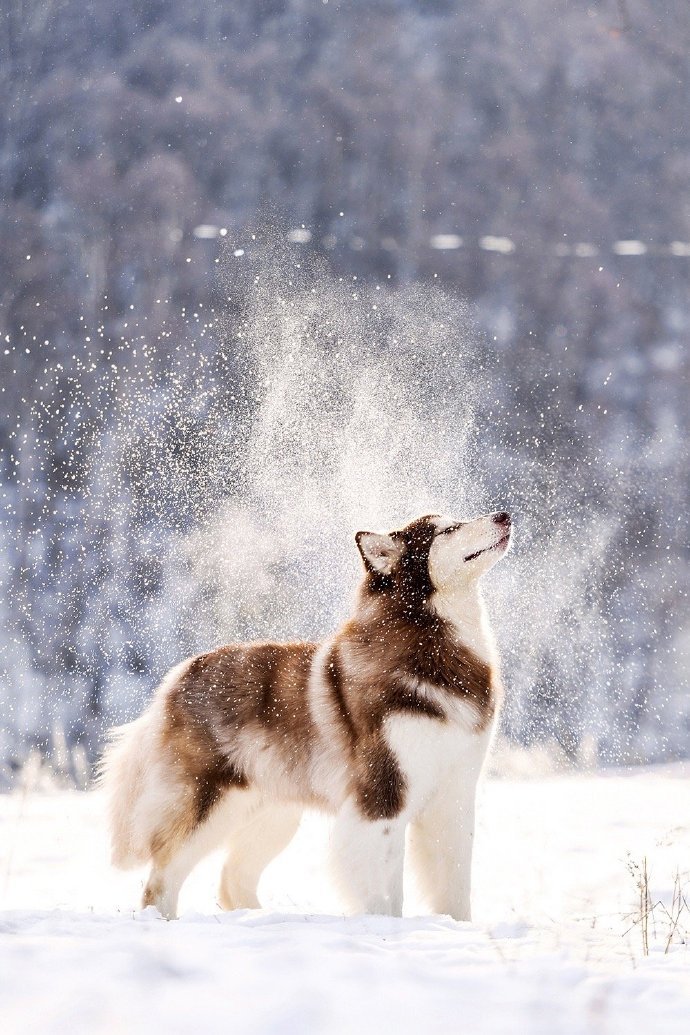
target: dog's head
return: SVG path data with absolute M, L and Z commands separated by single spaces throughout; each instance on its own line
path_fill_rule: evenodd
M 427 603 L 435 593 L 454 592 L 468 589 L 502 557 L 510 546 L 511 520 L 509 513 L 496 512 L 467 521 L 457 521 L 436 515 L 427 515 L 412 522 L 401 529 L 388 533 L 358 532 L 355 538 L 367 572 L 366 587 L 372 593 L 389 595 L 397 599 L 406 607 L 413 608 Z

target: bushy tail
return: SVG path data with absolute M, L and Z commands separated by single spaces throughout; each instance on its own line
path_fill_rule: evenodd
M 132 869 L 147 863 L 151 857 L 152 838 L 158 828 L 161 818 L 175 793 L 175 779 L 162 755 L 161 736 L 163 731 L 165 694 L 178 680 L 189 663 L 185 662 L 170 671 L 156 692 L 148 710 L 137 720 L 111 730 L 108 744 L 100 766 L 99 783 L 105 790 L 108 801 L 108 813 L 112 851 L 112 864 L 119 869 Z
M 130 869 L 145 864 L 149 858 L 148 839 L 135 839 L 135 819 L 145 780 L 145 761 L 152 745 L 151 728 L 151 713 L 147 712 L 135 721 L 111 730 L 108 744 L 101 765 L 99 784 L 105 789 L 108 800 L 108 815 L 111 839 L 112 864 L 119 869 Z

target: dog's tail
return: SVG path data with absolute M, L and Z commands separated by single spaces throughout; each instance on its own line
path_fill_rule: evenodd
M 119 869 L 132 869 L 145 864 L 152 856 L 152 841 L 174 790 L 175 780 L 163 753 L 162 740 L 165 718 L 164 702 L 167 693 L 176 683 L 189 665 L 188 660 L 171 670 L 155 693 L 151 703 L 143 715 L 134 721 L 111 730 L 108 743 L 99 767 L 98 783 L 105 791 L 108 802 L 108 816 L 111 840 L 112 864 Z

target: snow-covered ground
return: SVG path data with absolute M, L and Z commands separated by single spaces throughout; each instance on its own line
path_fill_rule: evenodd
M 651 899 L 670 905 L 676 870 L 690 895 L 690 773 L 679 766 L 619 773 L 486 780 L 482 788 L 475 865 L 474 924 L 460 924 L 443 917 L 343 918 L 322 869 L 327 829 L 321 818 L 309 817 L 291 847 L 267 871 L 262 886 L 265 911 L 221 914 L 213 898 L 220 859 L 208 859 L 189 880 L 181 899 L 182 919 L 171 924 L 137 908 L 143 874 L 118 874 L 109 869 L 100 795 L 68 791 L 0 796 L 0 1030 L 6 1035 L 40 1033 L 219 1032 L 258 1033 L 481 1032 L 538 1035 L 664 1031 L 664 1035 L 690 1032 L 690 949 L 677 938 L 665 954 L 669 926 L 658 906 L 649 924 L 650 954 L 644 958 L 639 924 L 632 927 L 640 896 L 630 866 L 648 859 Z M 687 910 L 678 927 L 690 928 Z

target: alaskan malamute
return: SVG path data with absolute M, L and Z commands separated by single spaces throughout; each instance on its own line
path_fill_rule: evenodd
M 258 907 L 257 886 L 262 870 L 291 841 L 304 808 L 317 808 L 335 816 L 330 846 L 333 872 L 350 911 L 402 915 L 405 850 L 430 910 L 462 920 L 470 919 L 470 885 L 476 784 L 486 754 L 501 695 L 495 647 L 480 594 L 480 577 L 508 550 L 511 531 L 510 515 L 497 513 L 465 522 L 427 515 L 390 534 L 360 532 L 355 536 L 365 569 L 351 618 L 323 643 L 250 643 L 226 646 L 186 660 L 168 674 L 141 718 L 116 731 L 103 765 L 109 793 L 114 865 L 125 868 L 151 863 L 142 903 L 155 905 L 165 917 L 175 917 L 179 890 L 191 870 L 208 852 L 227 846 L 218 901 L 226 909 Z

